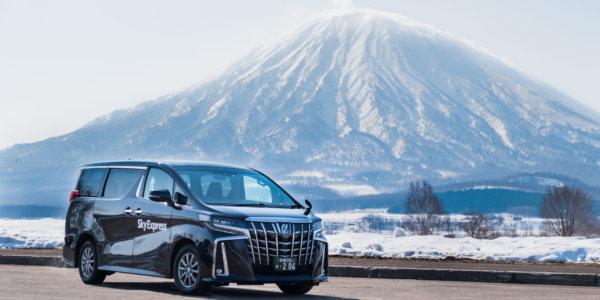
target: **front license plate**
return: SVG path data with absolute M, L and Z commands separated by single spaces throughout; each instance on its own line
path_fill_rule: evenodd
M 293 258 L 289 257 L 275 257 L 274 264 L 274 270 L 283 272 L 290 271 L 295 271 L 296 269 L 296 263 Z

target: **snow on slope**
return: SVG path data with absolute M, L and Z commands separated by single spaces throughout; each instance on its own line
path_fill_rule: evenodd
M 412 178 L 428 178 L 436 184 L 460 180 L 491 178 L 523 171 L 546 171 L 566 174 L 592 181 L 600 181 L 600 116 L 589 109 L 583 108 L 566 95 L 513 69 L 491 55 L 451 35 L 401 16 L 373 11 L 356 11 L 315 19 L 295 32 L 252 52 L 213 78 L 186 90 L 99 118 L 73 133 L 36 143 L 19 145 L 0 151 L 0 178 L 24 178 L 42 168 L 59 166 L 68 169 L 85 162 L 102 160 L 153 157 L 210 160 L 259 167 L 289 184 L 320 185 L 345 194 L 380 193 L 402 189 Z M 320 176 L 297 178 L 302 172 Z M 32 182 L 25 180 L 23 186 L 30 190 Z M 20 188 L 17 180 L 10 188 Z
M 0 248 L 52 248 L 62 246 L 64 237 L 64 229 L 65 223 L 63 219 L 53 219 L 49 218 L 39 219 L 8 219 L 0 218 Z

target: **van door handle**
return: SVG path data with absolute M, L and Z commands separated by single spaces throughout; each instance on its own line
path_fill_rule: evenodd
M 124 213 L 129 215 L 134 211 L 129 207 L 128 207 L 124 209 Z
M 137 208 L 135 211 L 135 212 L 137 215 L 141 215 L 143 211 L 141 208 Z

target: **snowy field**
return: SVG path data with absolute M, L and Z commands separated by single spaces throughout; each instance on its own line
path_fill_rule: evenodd
M 381 222 L 380 227 L 384 230 L 375 230 L 376 234 L 386 230 L 391 232 L 404 221 L 408 219 L 408 215 L 402 214 L 393 214 L 387 213 L 385 209 L 366 209 L 333 213 L 326 213 L 318 214 L 325 222 L 328 235 L 344 232 L 372 232 L 373 222 Z M 517 216 L 510 214 L 496 214 L 495 216 L 502 218 L 502 225 L 499 226 L 498 231 L 505 232 L 510 230 L 514 231 L 514 235 L 521 236 L 536 236 L 540 234 L 540 227 L 543 221 L 543 218 L 533 217 Z M 459 214 L 449 214 L 442 217 L 447 218 L 451 223 L 456 224 L 465 220 L 465 215 Z M 451 232 L 442 231 L 437 234 L 440 235 L 452 234 L 459 237 L 464 235 L 457 227 Z
M 322 214 L 327 230 L 327 237 L 330 243 L 330 255 L 357 256 L 438 259 L 450 257 L 483 260 L 531 262 L 551 262 L 600 263 L 600 239 L 587 239 L 579 237 L 535 237 L 540 220 L 535 218 L 519 218 L 515 221 L 507 215 L 505 223 L 515 223 L 529 229 L 523 232 L 532 235 L 523 237 L 502 237 L 490 240 L 479 240 L 457 234 L 455 238 L 448 238 L 441 235 L 421 236 L 410 235 L 400 230 L 385 230 L 364 232 L 363 217 L 376 215 L 400 221 L 407 216 L 388 214 L 383 211 L 368 211 Z M 0 219 L 0 248 L 50 248 L 62 246 L 64 227 L 64 219 Z M 451 219 L 459 220 L 464 216 L 452 214 Z
M 331 255 L 406 258 L 441 259 L 450 257 L 480 260 L 529 262 L 555 262 L 600 263 L 600 239 L 587 239 L 580 237 L 540 237 L 541 218 L 523 217 L 506 214 L 496 215 L 504 220 L 498 229 L 499 232 L 509 231 L 518 237 L 501 237 L 494 239 L 476 239 L 466 236 L 456 228 L 450 232 L 441 231 L 437 235 L 421 236 L 413 235 L 395 226 L 405 220 L 408 216 L 400 214 L 389 214 L 382 210 L 362 210 L 339 213 L 319 214 L 324 220 Z M 448 218 L 453 222 L 464 221 L 465 215 L 449 215 Z M 452 234 L 454 238 L 444 237 Z M 374 226 L 373 222 L 382 223 Z
M 395 237 L 391 234 L 382 234 L 345 232 L 327 236 L 330 243 L 330 255 L 406 258 L 442 259 L 450 257 L 480 260 L 530 262 L 564 262 L 587 263 L 600 263 L 600 239 L 587 239 L 579 237 L 500 237 L 492 240 L 476 239 L 470 237 L 448 238 L 434 235 L 426 236 L 413 236 Z
M 8 219 L 0 218 L 0 248 L 54 248 L 62 245 L 64 234 L 64 220 L 48 218 L 40 219 Z

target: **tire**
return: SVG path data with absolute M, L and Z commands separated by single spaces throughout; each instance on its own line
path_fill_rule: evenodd
M 97 269 L 98 265 L 98 258 L 96 248 L 93 242 L 87 240 L 81 247 L 78 252 L 79 257 L 79 272 L 81 280 L 86 284 L 99 284 L 103 283 L 107 274 Z
M 308 293 L 313 287 L 315 285 L 311 282 L 295 282 L 291 283 L 277 283 L 277 285 L 282 292 L 289 295 L 300 295 Z
M 174 282 L 179 291 L 185 294 L 202 294 L 207 292 L 210 288 L 210 286 L 202 282 L 201 271 L 201 264 L 199 252 L 195 246 L 190 244 L 182 247 L 177 254 L 172 266 Z

